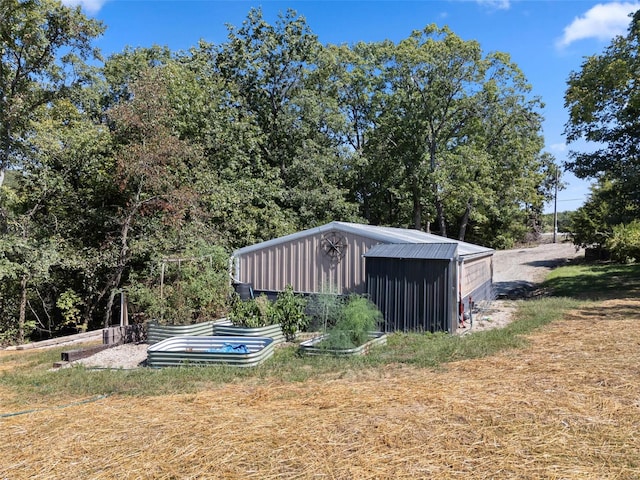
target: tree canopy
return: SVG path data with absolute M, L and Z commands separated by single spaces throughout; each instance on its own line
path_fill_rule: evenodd
M 90 67 L 81 61 L 96 55 L 91 43 L 104 27 L 54 0 L 0 0 L 2 55 L 0 70 L 2 169 L 9 173 L 0 193 L 0 341 L 21 341 L 34 331 L 46 336 L 69 329 L 93 328 L 111 323 L 117 293 L 126 292 L 136 303 L 136 316 L 172 312 L 188 322 L 220 314 L 228 287 L 227 272 L 219 271 L 226 255 L 239 247 L 337 220 L 424 229 L 495 247 L 509 246 L 538 228 L 543 201 L 549 196 L 551 156 L 542 152 L 540 100 L 531 95 L 531 86 L 505 52 L 484 53 L 478 43 L 461 39 L 448 29 L 431 25 L 399 42 L 363 42 L 353 45 L 322 45 L 302 16 L 287 10 L 271 25 L 257 8 L 250 11 L 241 27 L 229 26 L 227 41 L 217 45 L 201 42 L 187 51 L 174 52 L 164 47 L 127 48 Z M 159 275 L 177 282 L 158 298 Z M 181 259 L 200 259 L 193 266 L 180 268 Z M 164 269 L 176 259 L 176 268 Z
M 566 167 L 578 177 L 596 179 L 596 184 L 589 199 L 574 217 L 574 228 L 579 244 L 601 243 L 612 231 L 614 225 L 628 223 L 640 215 L 640 94 L 640 10 L 633 13 L 627 35 L 615 37 L 603 53 L 586 58 L 579 71 L 571 73 L 565 95 L 565 104 L 569 112 L 569 118 L 565 130 L 568 143 L 582 147 L 571 151 Z

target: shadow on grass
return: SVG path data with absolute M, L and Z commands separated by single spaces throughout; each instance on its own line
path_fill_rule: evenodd
M 543 284 L 544 288 L 554 296 L 568 297 L 583 300 L 604 300 L 616 298 L 635 297 L 640 295 L 640 265 L 598 264 L 581 263 L 565 267 L 552 271 Z

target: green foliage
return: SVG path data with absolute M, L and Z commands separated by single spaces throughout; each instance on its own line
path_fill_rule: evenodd
M 311 329 L 315 331 L 320 330 L 324 332 L 334 326 L 336 322 L 340 317 L 340 313 L 344 306 L 345 298 L 339 295 L 330 287 L 323 288 L 323 292 L 314 294 L 309 297 L 307 309 L 310 317 Z
M 269 300 L 266 295 L 261 295 L 253 299 L 241 300 L 237 294 L 233 294 L 230 308 L 227 317 L 233 324 L 234 326 L 250 328 L 258 328 L 273 325 L 276 321 L 273 305 Z
M 261 295 L 253 299 L 241 300 L 237 294 L 233 294 L 227 318 L 236 326 L 251 328 L 257 328 L 271 325 L 280 324 L 287 341 L 294 340 L 296 333 L 308 326 L 309 320 L 305 312 L 306 301 L 302 296 L 295 294 L 291 286 L 287 285 L 284 291 L 280 292 L 274 302 L 270 301 L 266 295 Z
M 558 233 L 568 233 L 572 232 L 572 219 L 574 212 L 568 211 L 563 211 L 561 212 L 557 212 L 557 221 Z M 542 231 L 546 233 L 553 233 L 554 227 L 554 213 L 542 214 Z
M 31 122 L 37 115 L 38 107 L 68 94 L 88 80 L 81 60 L 99 58 L 99 53 L 91 47 L 91 41 L 103 33 L 104 28 L 100 22 L 86 17 L 77 9 L 68 7 L 55 0 L 26 1 L 4 0 L 0 3 L 0 16 L 2 23 L 0 30 L 0 185 L 5 170 L 21 158 L 17 153 L 25 148 L 24 142 Z
M 639 39 L 640 35 L 640 9 L 634 13 L 626 35 L 615 36 L 601 54 L 596 54 L 585 59 L 579 71 L 571 73 L 565 95 L 565 104 L 569 111 L 569 119 L 564 130 L 569 143 L 577 143 L 579 150 L 571 151 L 567 166 L 578 178 L 592 178 L 611 182 L 610 186 L 615 192 L 616 204 L 610 204 L 607 214 L 613 215 L 628 210 L 636 219 L 640 211 L 640 174 L 637 151 L 638 133 L 640 126 L 640 84 L 637 80 L 640 61 Z M 628 222 L 622 220 L 609 223 L 609 225 Z M 584 148 L 585 141 L 595 148 Z
M 61 294 L 56 301 L 56 305 L 61 312 L 64 320 L 63 326 L 72 326 L 74 327 L 81 324 L 81 311 L 79 307 L 83 301 L 74 290 L 68 289 Z
M 602 179 L 591 187 L 591 194 L 582 206 L 571 215 L 571 228 L 574 244 L 584 247 L 589 246 L 604 246 L 607 240 L 612 234 L 614 225 L 625 224 L 629 223 L 635 219 L 634 207 L 629 205 L 628 197 L 620 194 L 615 182 Z
M 332 349 L 348 349 L 360 346 L 368 341 L 370 332 L 376 331 L 382 319 L 382 315 L 374 304 L 366 298 L 361 296 L 353 295 L 346 300 L 336 312 L 337 316 L 332 327 L 327 330 L 326 338 L 317 345 L 321 348 Z
M 196 244 L 184 251 L 182 257 L 162 259 L 150 264 L 147 272 L 132 276 L 130 283 L 125 289 L 129 301 L 132 305 L 132 314 L 140 321 L 153 319 L 167 325 L 186 325 L 219 318 L 224 314 L 229 293 L 228 272 L 228 256 L 220 247 L 201 247 Z
M 278 293 L 277 298 L 272 307 L 273 322 L 280 324 L 286 340 L 291 341 L 295 340 L 296 333 L 303 330 L 308 324 L 310 320 L 305 311 L 307 302 L 303 296 L 295 294 L 291 285 L 287 285 L 284 291 Z
M 612 259 L 624 263 L 634 263 L 640 261 L 640 220 L 636 220 L 626 225 L 622 224 L 613 227 L 612 235 L 606 241 L 605 246 L 611 254 Z

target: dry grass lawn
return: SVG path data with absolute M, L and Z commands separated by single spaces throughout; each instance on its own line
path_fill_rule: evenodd
M 109 397 L 99 401 L 0 419 L 0 479 L 230 479 L 241 478 L 270 479 L 423 479 L 640 479 L 640 300 L 609 301 L 576 312 L 534 333 L 529 347 L 478 360 L 458 362 L 441 371 L 394 366 L 378 371 L 334 376 L 296 384 L 259 382 L 232 384 L 197 394 L 142 398 Z

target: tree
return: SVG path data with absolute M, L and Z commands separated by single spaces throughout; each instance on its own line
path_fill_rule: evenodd
M 389 177 L 379 179 L 379 184 L 387 184 L 387 190 L 411 203 L 412 218 L 410 222 L 414 228 L 430 230 L 432 221 L 441 235 L 447 236 L 449 227 L 458 225 L 458 238 L 464 239 L 471 220 L 478 220 L 483 209 L 503 208 L 501 204 L 522 204 L 536 191 L 540 177 L 529 173 L 540 171 L 538 159 L 542 145 L 540 133 L 539 99 L 529 99 L 530 88 L 522 73 L 506 54 L 497 52 L 484 56 L 478 42 L 462 40 L 447 28 L 431 25 L 395 45 L 387 43 L 380 64 L 385 82 L 382 93 L 385 97 L 373 131 L 372 152 L 386 166 L 382 169 Z M 509 194 L 499 198 L 503 190 L 496 188 L 496 181 L 504 178 L 504 171 L 509 171 Z
M 93 266 L 100 257 L 97 245 L 105 238 L 104 220 L 107 214 L 105 207 L 115 192 L 111 175 L 113 164 L 110 160 L 111 140 L 107 129 L 92 122 L 67 99 L 59 99 L 36 109 L 29 137 L 24 140 L 30 155 L 23 155 L 21 169 L 10 172 L 12 180 L 3 186 L 0 200 L 7 216 L 0 255 L 7 261 L 0 269 L 4 288 L 18 299 L 2 305 L 2 315 L 16 325 L 15 340 L 21 342 L 28 330 L 24 327 L 35 322 L 36 329 L 52 335 L 65 326 L 56 306 L 57 298 L 66 291 L 68 298 L 78 298 L 79 293 L 89 309 L 92 289 L 97 279 Z M 87 328 L 89 318 L 78 315 L 68 327 Z
M 271 184 L 279 189 L 274 198 L 289 223 L 291 230 L 313 226 L 330 219 L 349 219 L 354 217 L 356 206 L 346 201 L 347 190 L 340 182 L 342 173 L 340 152 L 331 136 L 334 109 L 325 102 L 326 83 L 317 74 L 317 61 L 323 49 L 304 19 L 291 10 L 280 15 L 274 26 L 264 20 L 260 10 L 252 9 L 241 28 L 229 27 L 229 40 L 220 50 L 217 61 L 222 77 L 229 81 L 231 90 L 238 93 L 239 107 L 243 109 L 245 117 L 252 120 L 258 129 L 259 158 L 253 161 L 260 163 L 264 173 L 274 179 Z
M 565 133 L 569 144 L 585 141 L 596 146 L 595 150 L 587 152 L 571 151 L 566 167 L 580 178 L 594 178 L 612 182 L 611 186 L 630 201 L 628 205 L 636 214 L 640 213 L 640 112 L 640 84 L 638 80 L 640 69 L 640 10 L 633 14 L 627 35 L 615 37 L 602 54 L 590 56 L 583 63 L 580 71 L 571 73 L 567 83 L 568 87 L 565 94 L 565 105 L 569 112 L 569 119 L 565 127 Z
M 120 286 L 132 255 L 133 243 L 137 240 L 145 241 L 146 236 L 156 237 L 153 232 L 168 227 L 179 229 L 182 224 L 198 216 L 198 201 L 193 187 L 193 172 L 200 172 L 201 154 L 197 147 L 180 138 L 175 128 L 175 113 L 168 101 L 168 85 L 172 72 L 171 64 L 164 67 L 147 69 L 131 86 L 132 95 L 131 100 L 119 104 L 110 111 L 109 117 L 114 123 L 116 140 L 119 145 L 116 150 L 116 178 L 123 201 L 114 218 L 116 228 L 106 240 L 104 248 L 113 250 L 114 261 L 110 277 L 98 295 L 98 300 L 108 295 L 104 324 L 108 325 L 116 289 Z
M 614 226 L 628 224 L 638 217 L 627 195 L 620 195 L 620 191 L 615 182 L 600 178 L 591 188 L 591 192 L 584 204 L 571 214 L 571 230 L 574 244 L 584 247 L 595 245 L 602 247 L 613 232 Z
M 91 47 L 91 41 L 105 30 L 100 22 L 84 17 L 79 7 L 74 9 L 66 7 L 56 0 L 0 0 L 0 187 L 3 181 L 5 171 L 17 161 L 27 131 L 38 107 L 66 94 L 88 80 L 82 67 L 82 60 L 99 57 L 98 51 Z

